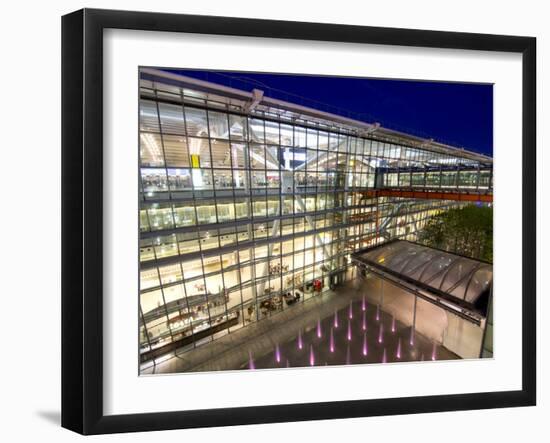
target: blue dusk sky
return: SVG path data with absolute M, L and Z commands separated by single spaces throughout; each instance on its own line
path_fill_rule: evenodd
M 169 70 L 185 75 L 241 89 L 251 90 L 255 87 L 265 91 L 266 95 L 371 123 L 377 122 L 386 127 L 448 144 L 491 156 L 493 152 L 493 85 L 403 80 L 392 80 L 284 74 L 265 74 L 242 72 L 183 70 Z

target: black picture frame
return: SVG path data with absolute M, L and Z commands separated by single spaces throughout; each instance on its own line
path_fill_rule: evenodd
M 83 9 L 64 16 L 62 20 L 62 426 L 82 434 L 95 434 L 294 421 L 525 406 L 536 405 L 536 79 L 536 38 L 524 37 L 311 23 L 158 13 Z M 103 412 L 102 272 L 103 260 L 102 238 L 103 114 L 103 31 L 109 28 L 340 42 L 346 42 L 433 48 L 447 48 L 518 53 L 522 55 L 523 82 L 522 113 L 522 179 L 523 189 L 522 212 L 523 227 L 522 236 L 522 389 L 515 391 L 396 398 L 231 408 L 106 416 Z

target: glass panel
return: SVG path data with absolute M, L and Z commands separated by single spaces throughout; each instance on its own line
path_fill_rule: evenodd
M 159 272 L 161 281 L 163 285 L 173 283 L 182 280 L 182 273 L 181 268 L 179 264 L 174 264 L 176 265 L 171 265 L 159 267 Z
M 219 247 L 218 235 L 218 231 L 215 229 L 211 229 L 213 230 L 200 231 L 199 236 L 200 245 L 202 250 L 214 249 Z
M 469 284 L 465 297 L 466 302 L 474 303 L 483 292 L 488 291 L 490 285 L 492 281 L 492 269 L 489 267 L 482 267 L 475 272 Z
M 144 192 L 160 192 L 167 191 L 168 187 L 166 173 L 166 169 L 150 169 L 142 168 L 141 170 L 142 184 Z
M 328 137 L 328 133 L 323 131 L 319 131 L 318 135 L 319 139 L 319 141 L 318 143 L 319 149 L 326 150 L 328 149 L 329 142 Z
M 161 136 L 159 134 L 145 133 L 140 133 L 140 160 L 142 166 L 164 166 L 164 156 L 162 146 Z
M 296 126 L 294 132 L 294 146 L 299 147 L 306 147 L 306 132 L 305 128 L 300 127 Z
M 265 135 L 266 143 L 279 144 L 279 124 L 275 122 L 270 122 L 266 121 L 265 124 Z
M 218 138 L 229 139 L 228 115 L 220 112 L 208 111 L 208 115 L 210 128 L 210 137 L 214 138 Z
M 182 135 L 185 134 L 185 124 L 183 114 L 183 110 L 181 106 L 163 103 L 159 102 L 159 110 L 161 127 L 163 134 L 178 134 Z
M 206 111 L 200 109 L 192 108 L 185 106 L 185 115 L 187 130 L 187 134 L 194 136 L 208 137 L 208 127 L 207 120 Z
M 407 265 L 403 271 L 403 273 L 413 279 L 418 279 L 422 273 L 425 267 L 430 263 L 434 256 L 433 251 L 427 250 L 429 251 L 422 252 Z
M 140 212 L 140 232 L 146 232 L 150 230 L 149 223 L 147 216 L 147 214 L 145 210 L 141 209 Z
M 254 119 L 249 119 L 249 127 L 251 139 L 253 141 L 263 143 L 264 141 L 264 124 L 262 120 Z
M 250 157 L 250 164 L 252 168 L 257 169 L 265 169 L 265 165 L 266 161 L 265 158 L 264 145 L 251 145 L 249 153 Z
M 192 183 L 190 171 L 187 169 L 167 169 L 169 186 L 171 191 L 186 190 L 192 190 Z
M 202 263 L 200 259 L 193 260 L 182 262 L 182 267 L 185 279 L 188 280 L 203 274 L 202 273 Z M 190 295 L 188 291 L 187 296 Z
M 233 186 L 233 176 L 231 170 L 225 170 L 217 169 L 213 171 L 214 175 L 214 185 L 216 190 L 231 189 Z
M 231 160 L 230 146 L 228 142 L 221 140 L 212 140 L 211 145 L 212 163 L 215 168 L 231 168 Z
M 281 145 L 289 146 L 293 146 L 293 127 L 289 125 L 284 124 L 280 124 L 280 141 Z
M 186 138 L 181 136 L 164 135 L 163 138 L 164 148 L 164 152 L 167 166 L 182 167 L 189 167 L 189 153 Z
M 246 131 L 246 118 L 241 116 L 230 114 L 229 117 L 230 132 L 230 136 L 232 140 L 241 140 L 245 139 Z
M 318 132 L 317 130 L 309 129 L 308 127 L 306 137 L 306 143 L 309 148 L 311 148 L 316 149 L 318 144 Z
M 154 252 L 157 258 L 161 258 L 173 256 L 178 255 L 178 247 L 175 234 L 168 236 L 164 236 L 157 238 L 157 239 L 154 245 Z
M 159 127 L 159 123 L 157 110 L 156 103 L 152 101 L 146 100 L 140 100 L 140 130 L 150 132 L 160 132 Z
M 155 291 L 149 291 L 140 295 L 140 302 L 141 308 L 144 314 L 157 308 L 161 307 L 164 303 L 162 296 L 162 291 L 159 289 Z
M 430 280 L 437 275 L 441 275 L 451 264 L 454 260 L 454 256 L 447 255 L 443 255 L 436 258 L 427 266 L 419 277 L 419 281 L 432 285 L 431 284 Z
M 171 206 L 166 204 L 153 204 L 148 210 L 148 216 L 152 231 L 174 228 L 174 221 Z
M 204 139 L 198 138 L 190 137 L 188 138 L 189 144 L 189 152 L 191 156 L 191 164 L 193 168 L 199 167 L 203 168 L 211 166 L 211 161 L 209 141 L 208 139 Z
M 199 224 L 217 223 L 216 212 L 215 206 L 213 202 L 201 202 L 197 207 L 197 215 Z
M 191 226 L 195 224 L 195 208 L 192 206 L 184 206 L 176 205 L 174 208 L 174 216 L 176 227 Z
M 232 143 L 231 146 L 231 157 L 232 167 L 241 169 L 245 167 L 245 162 L 244 153 L 245 145 L 241 144 Z
M 442 281 L 441 280 L 439 286 L 442 291 L 446 292 L 459 281 L 472 271 L 473 268 L 477 265 L 476 262 L 464 259 L 457 259 L 456 263 L 452 267 L 448 272 Z M 435 286 L 438 282 L 434 280 L 433 285 Z
M 160 284 L 158 276 L 158 272 L 156 268 L 150 268 L 152 269 L 140 270 L 140 290 L 144 290 L 155 287 L 159 286 Z

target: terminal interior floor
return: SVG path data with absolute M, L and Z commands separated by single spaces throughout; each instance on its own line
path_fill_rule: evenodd
M 384 282 L 384 289 L 379 278 L 370 275 L 367 279 L 355 279 L 336 289 L 315 297 L 301 304 L 234 332 L 193 350 L 179 353 L 141 371 L 141 374 L 148 374 L 267 368 L 335 365 L 458 359 L 457 355 L 442 346 L 438 340 L 439 332 L 427 330 L 428 335 L 418 330 L 411 337 L 412 327 L 403 314 L 407 309 L 400 310 L 394 293 L 403 291 Z M 381 310 L 378 305 L 382 289 L 385 299 L 390 303 Z M 403 292 L 400 298 L 402 302 L 414 297 Z M 436 317 L 434 330 L 440 331 Z

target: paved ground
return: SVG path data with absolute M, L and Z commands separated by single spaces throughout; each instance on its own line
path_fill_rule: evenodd
M 426 360 L 431 359 L 434 352 L 433 341 L 417 333 L 410 346 L 410 322 L 403 323 L 388 313 L 380 310 L 378 320 L 376 302 L 380 288 L 378 280 L 373 278 L 366 281 L 354 280 L 332 292 L 326 293 L 258 322 L 222 337 L 209 344 L 179 355 L 141 373 L 145 374 L 208 371 L 254 368 L 268 368 L 289 366 L 330 365 Z M 454 359 L 458 357 L 444 348 L 436 346 L 434 356 L 438 359 Z M 386 288 L 385 295 L 390 302 L 389 288 Z M 366 301 L 366 310 L 362 311 L 363 297 Z M 363 311 L 367 329 L 363 331 Z M 335 326 L 335 311 L 338 318 L 338 327 Z M 350 319 L 350 304 L 352 315 Z

